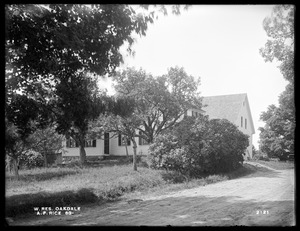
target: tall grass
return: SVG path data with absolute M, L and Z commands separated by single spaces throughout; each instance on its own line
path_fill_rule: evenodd
M 123 166 L 116 166 L 96 168 L 84 168 L 80 169 L 62 168 L 57 168 L 26 170 L 20 171 L 20 180 L 15 179 L 9 175 L 6 178 L 6 194 L 7 196 L 37 192 L 41 191 L 52 192 L 57 192 L 67 190 L 71 190 L 76 191 L 82 188 L 92 188 L 94 192 L 97 196 L 102 195 L 104 191 L 117 185 L 130 185 L 135 188 L 150 187 L 163 183 L 164 181 L 161 175 L 161 171 L 156 171 L 145 168 L 139 168 L 138 171 L 132 171 L 132 165 L 125 165 Z

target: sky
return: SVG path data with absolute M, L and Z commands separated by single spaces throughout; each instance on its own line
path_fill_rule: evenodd
M 124 64 L 119 68 L 133 67 L 137 69 L 141 68 L 155 76 L 166 74 L 169 67 L 182 66 L 188 74 L 201 79 L 200 91 L 202 96 L 208 96 L 230 94 L 247 93 L 249 103 L 255 130 L 253 137 L 253 145 L 258 149 L 259 132 L 258 128 L 265 125 L 259 119 L 261 112 L 266 111 L 268 106 L 272 104 L 278 105 L 278 97 L 287 84 L 279 70 L 277 62 L 265 62 L 259 52 L 268 39 L 263 27 L 264 18 L 271 15 L 273 5 L 193 5 L 187 10 L 182 10 L 180 15 L 174 15 L 170 13 L 166 16 L 162 15 L 149 26 L 145 37 L 137 37 L 133 48 L 135 56 L 124 55 Z M 105 85 L 110 93 L 110 80 L 105 80 Z

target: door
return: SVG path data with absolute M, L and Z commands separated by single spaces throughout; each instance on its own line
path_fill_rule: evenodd
M 109 154 L 109 133 L 104 133 L 104 154 Z

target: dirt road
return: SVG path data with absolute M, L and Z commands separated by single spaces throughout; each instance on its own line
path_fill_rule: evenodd
M 148 195 L 137 197 L 133 200 L 121 201 L 103 205 L 98 205 L 81 207 L 81 212 L 71 216 L 38 216 L 12 222 L 12 225 L 85 225 L 108 226 L 165 226 L 169 225 L 174 226 L 233 226 L 237 225 L 254 226 L 288 226 L 295 225 L 294 190 L 294 169 L 276 171 L 276 170 L 269 169 L 241 178 L 217 183 L 158 196 Z

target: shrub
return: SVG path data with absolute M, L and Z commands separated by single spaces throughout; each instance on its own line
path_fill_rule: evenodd
M 44 165 L 44 160 L 43 156 L 39 153 L 35 151 L 31 150 L 30 150 L 25 153 L 21 155 L 19 161 L 20 159 L 19 165 L 23 168 L 29 169 L 39 167 L 43 167 Z
M 243 161 L 243 154 L 249 144 L 248 136 L 239 131 L 237 127 L 226 119 L 216 119 L 209 121 L 209 125 L 207 130 L 205 139 L 210 141 L 206 151 L 207 151 L 207 157 L 210 161 L 211 165 L 214 168 L 209 170 L 210 173 L 217 172 L 226 172 L 237 169 Z
M 248 145 L 248 137 L 238 130 L 238 128 L 227 120 L 221 119 L 207 120 L 204 116 L 196 119 L 192 118 L 186 118 L 168 134 L 159 135 L 150 146 L 149 151 L 149 165 L 151 168 L 158 169 L 173 170 L 179 172 L 184 175 L 190 177 L 197 177 L 204 174 L 226 172 L 237 169 L 243 161 L 243 155 Z
M 259 160 L 269 161 L 271 159 L 266 155 L 262 155 L 258 157 L 258 161 Z
M 178 146 L 178 142 L 175 136 L 171 134 L 165 134 L 158 136 L 155 140 L 153 144 L 151 144 L 149 148 L 148 163 L 151 168 L 158 169 L 169 169 L 168 165 L 169 165 L 166 160 L 170 155 L 171 150 L 175 150 Z
M 261 151 L 258 151 L 257 155 L 255 155 L 253 159 L 256 160 L 260 160 L 269 161 L 270 159 L 270 157 L 268 155 Z

